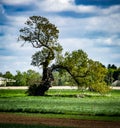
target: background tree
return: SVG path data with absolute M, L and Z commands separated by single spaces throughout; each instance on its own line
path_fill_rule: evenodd
M 45 91 L 48 90 L 51 85 L 50 84 L 52 79 L 49 79 L 48 75 L 49 75 L 50 70 L 49 66 L 50 64 L 57 54 L 55 53 L 62 51 L 62 48 L 58 42 L 57 43 L 59 31 L 56 26 L 49 22 L 48 19 L 40 16 L 31 16 L 33 17 L 29 17 L 29 18 L 26 22 L 26 27 L 20 29 L 20 33 L 19 40 L 21 40 L 29 43 L 32 44 L 33 47 L 38 48 L 39 48 L 40 51 L 35 53 L 32 58 L 32 65 L 40 67 L 42 67 L 43 71 L 42 78 L 42 80 L 40 84 L 35 86 L 34 84 L 35 89 L 36 88 L 38 88 L 34 90 L 38 90 L 32 95 L 44 95 Z M 30 90 L 32 90 L 31 88 Z
M 120 68 L 116 68 L 118 67 L 113 64 L 111 65 L 112 64 L 108 64 L 107 69 L 108 71 L 106 77 L 106 81 L 108 85 L 112 85 L 113 82 L 120 79 Z
M 26 82 L 26 77 L 22 72 L 18 71 L 16 71 L 17 74 L 15 76 L 16 83 L 14 84 L 17 86 L 26 86 L 27 85 Z
M 113 76 L 114 82 L 116 80 L 120 80 L 120 67 L 118 68 L 115 70 L 114 69 Z
M 15 84 L 13 85 L 18 86 L 28 86 L 32 85 L 36 83 L 39 83 L 40 81 L 41 75 L 37 72 L 33 70 L 29 69 L 28 71 L 27 69 L 27 72 L 16 71 L 16 74 L 14 79 L 16 80 Z
M 29 69 L 29 70 L 26 71 L 28 72 L 24 72 L 24 76 L 26 76 L 26 85 L 28 86 L 32 85 L 36 83 L 40 83 L 41 79 L 41 77 L 40 73 L 37 72 L 33 70 Z
M 5 71 L 7 72 L 2 76 L 9 79 L 14 79 L 14 75 L 9 71 Z M 7 81 L 6 86 L 13 86 L 15 84 L 12 82 L 8 82 Z
M 0 73 L 0 77 L 4 76 L 3 75 L 1 71 Z

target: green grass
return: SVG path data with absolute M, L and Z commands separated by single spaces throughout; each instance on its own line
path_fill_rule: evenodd
M 16 89 L 18 90 L 6 89 L 1 89 L 0 92 L 0 98 L 3 97 L 3 98 L 10 97 L 22 97 L 26 96 L 26 92 L 25 94 L 26 90 L 20 90 Z
M 67 127 L 62 127 L 54 126 L 40 125 L 32 125 L 18 124 L 10 124 L 0 123 L 0 128 L 69 128 Z
M 86 91 L 82 92 L 77 90 L 50 90 L 48 91 L 46 96 L 40 97 L 27 96 L 25 93 L 25 90 L 0 90 L 0 112 L 11 112 L 30 113 L 38 113 L 43 114 L 48 116 L 49 115 L 54 117 L 58 115 L 64 118 L 72 118 L 76 117 L 77 118 L 81 118 L 83 117 L 88 119 L 90 116 L 90 120 L 92 117 L 98 119 L 96 118 L 100 117 L 104 120 L 107 120 L 108 118 L 111 120 L 120 120 L 120 94 L 120 90 L 114 90 L 105 96 L 101 95 L 97 93 L 93 93 Z M 81 98 L 81 95 L 83 97 L 84 95 L 84 98 Z M 77 97 L 78 94 L 80 97 Z

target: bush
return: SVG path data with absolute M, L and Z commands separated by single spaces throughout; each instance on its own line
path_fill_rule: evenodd
M 49 89 L 50 85 L 49 81 L 44 81 L 46 82 L 41 82 L 40 84 L 36 84 L 30 85 L 27 91 L 28 95 L 33 96 L 44 96 L 45 92 Z
M 110 87 L 105 84 L 107 83 L 103 82 L 101 83 L 93 84 L 90 88 L 91 91 L 99 92 L 100 94 L 104 94 L 110 91 Z

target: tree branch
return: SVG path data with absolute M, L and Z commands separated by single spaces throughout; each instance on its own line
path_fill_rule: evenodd
M 57 69 L 63 69 L 67 71 L 71 76 L 77 84 L 78 86 L 79 84 L 79 82 L 73 74 L 72 74 L 67 66 L 57 65 L 52 65 L 51 67 L 51 71 L 53 71 Z

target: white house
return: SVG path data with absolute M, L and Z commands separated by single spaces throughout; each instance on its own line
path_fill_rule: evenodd
M 6 78 L 0 77 L 0 86 L 6 86 L 7 82 L 16 82 L 16 81 L 12 79 L 8 79 Z
M 113 82 L 112 85 L 113 86 L 120 86 L 120 80 L 117 80 Z

